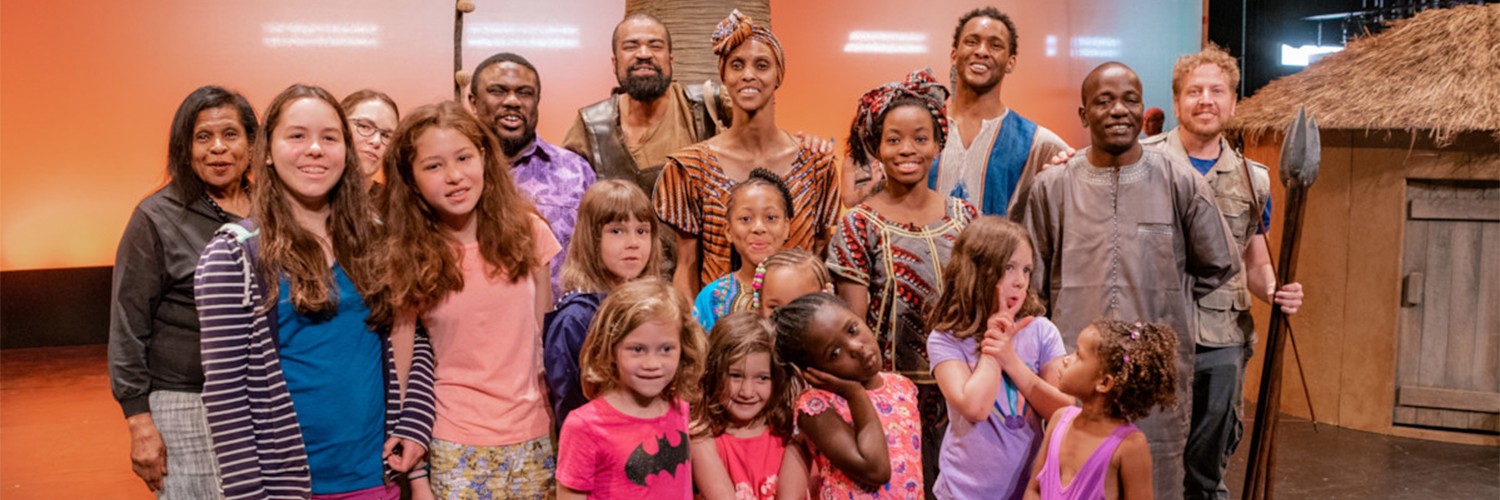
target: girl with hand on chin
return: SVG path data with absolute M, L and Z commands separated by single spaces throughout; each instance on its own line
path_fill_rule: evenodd
M 943 292 L 943 267 L 958 235 L 978 213 L 974 206 L 958 198 L 941 195 L 927 186 L 930 167 L 946 138 L 947 124 L 944 103 L 948 93 L 926 70 L 912 72 L 905 81 L 886 84 L 867 92 L 862 98 L 852 128 L 859 144 L 851 143 L 854 160 L 867 163 L 867 155 L 877 155 L 885 173 L 884 187 L 845 214 L 828 251 L 828 266 L 834 276 L 837 292 L 875 333 L 885 360 L 882 370 L 899 372 L 917 383 L 923 427 L 923 459 L 927 466 L 924 481 L 929 491 L 936 478 L 943 433 L 947 425 L 946 404 L 931 374 L 926 346 L 929 329 L 925 325 L 926 306 Z

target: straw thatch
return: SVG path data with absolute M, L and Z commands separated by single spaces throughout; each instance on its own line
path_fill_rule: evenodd
M 1252 141 L 1267 132 L 1279 132 L 1295 116 L 1298 106 L 1304 104 L 1324 129 L 1366 130 L 1397 130 L 1415 133 L 1424 132 L 1440 145 L 1449 143 L 1457 133 L 1490 132 L 1500 138 L 1500 4 L 1481 6 L 1475 5 L 1425 11 L 1412 18 L 1392 23 L 1384 33 L 1351 41 L 1344 51 L 1328 55 L 1300 72 L 1275 80 L 1238 106 L 1234 128 L 1244 131 Z

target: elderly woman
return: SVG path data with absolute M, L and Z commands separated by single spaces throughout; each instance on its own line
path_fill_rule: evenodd
M 200 332 L 193 288 L 194 274 L 199 255 L 218 227 L 250 213 L 247 174 L 251 139 L 257 133 L 257 120 L 251 107 L 242 95 L 213 85 L 196 89 L 180 105 L 171 124 L 167 165 L 168 183 L 136 206 L 118 246 L 114 272 L 108 356 L 113 393 L 123 409 L 131 435 L 132 469 L 152 491 L 165 498 L 219 498 L 218 476 L 200 396 L 204 380 L 199 351 Z
M 727 205 L 731 188 L 760 166 L 782 177 L 793 196 L 792 218 L 786 248 L 798 248 L 819 254 L 825 251 L 841 204 L 840 187 L 834 159 L 776 126 L 774 96 L 785 76 L 785 55 L 775 35 L 736 10 L 715 29 L 712 48 L 719 58 L 718 70 L 732 105 L 732 126 L 717 136 L 670 155 L 653 194 L 657 216 L 677 231 L 676 263 L 673 285 L 688 296 L 696 296 L 702 284 L 730 272 L 732 250 L 728 235 Z

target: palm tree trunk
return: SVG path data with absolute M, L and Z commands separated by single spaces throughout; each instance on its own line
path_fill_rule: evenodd
M 651 14 L 662 20 L 671 34 L 675 62 L 673 66 L 674 80 L 683 83 L 699 83 L 710 79 L 718 83 L 717 57 L 712 53 L 710 37 L 716 25 L 734 9 L 738 9 L 758 24 L 770 27 L 770 0 L 626 0 L 626 15 L 643 12 Z

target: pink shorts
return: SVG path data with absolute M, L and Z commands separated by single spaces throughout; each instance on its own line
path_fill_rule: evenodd
M 400 490 L 398 485 L 391 483 L 380 486 L 351 492 L 328 494 L 315 494 L 311 496 L 311 500 L 400 500 Z

